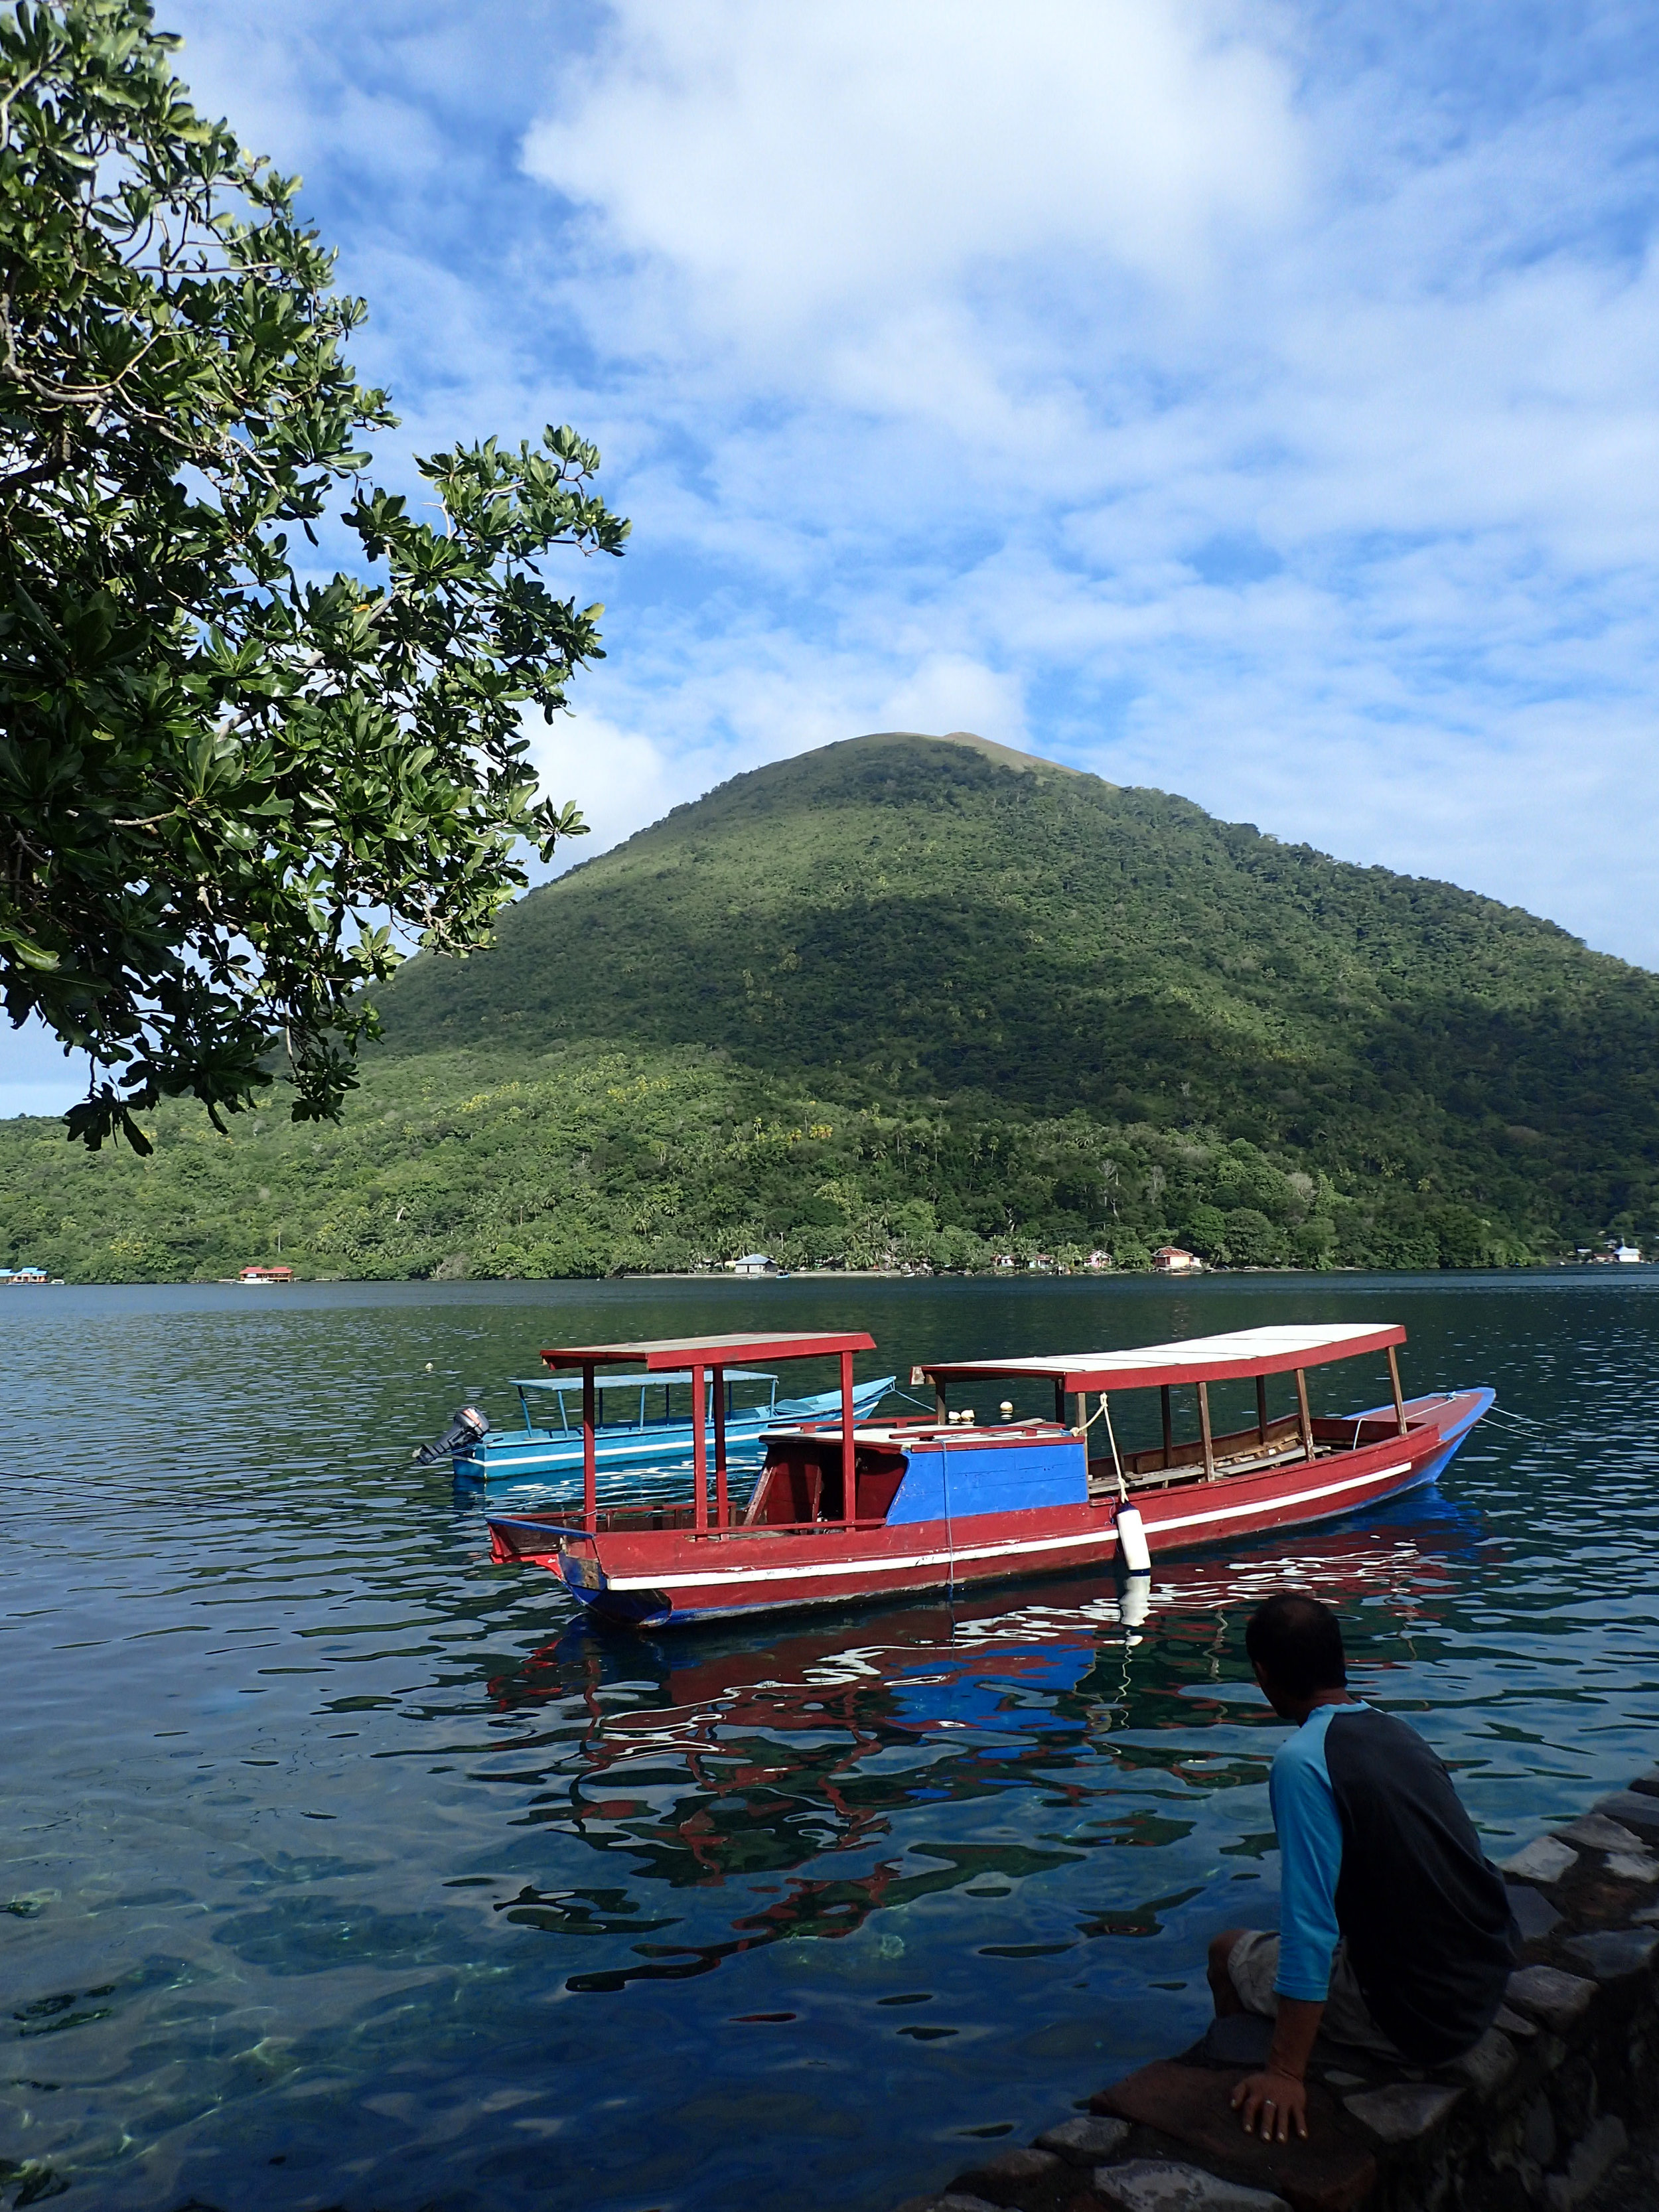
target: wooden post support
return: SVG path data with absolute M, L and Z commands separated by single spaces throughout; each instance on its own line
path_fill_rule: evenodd
M 1391 1345 L 1386 1348 L 1398 1430 L 1398 1433 L 1403 1437 L 1408 1433 L 1408 1426 L 1402 1393 L 1396 1348 Z
M 850 1351 L 841 1353 L 842 1443 L 842 1465 L 843 1495 L 843 1522 L 849 1528 L 856 1520 L 856 1484 L 854 1401 L 854 1358 Z
M 1316 1455 L 1304 1370 L 1296 1370 L 1295 1376 L 1298 1411 L 1298 1421 L 1304 1457 L 1310 1463 Z
M 1054 1384 L 1054 1418 L 1056 1423 L 1064 1425 L 1066 1421 L 1065 1392 L 1063 1380 L 1056 1378 Z
M 1163 1456 L 1163 1468 L 1167 1470 L 1172 1464 L 1173 1434 L 1171 1390 L 1170 1386 L 1164 1385 L 1160 1391 L 1162 1422 Z
M 936 1375 L 934 1378 L 935 1419 L 943 1425 L 947 1420 L 947 1407 L 945 1389 L 942 1382 Z
M 1266 1376 L 1258 1376 L 1255 1379 L 1255 1385 L 1258 1431 L 1261 1446 L 1264 1450 L 1267 1448 L 1269 1426 L 1267 1402 Z
M 729 1522 L 727 1486 L 725 1389 L 724 1370 L 717 1366 L 711 1370 L 714 1416 L 715 1500 L 714 1526 L 719 1528 L 725 1528 Z
M 1201 1381 L 1196 1385 L 1206 1481 L 1215 1480 L 1215 1467 L 1207 1386 L 1206 1382 Z
M 691 1369 L 694 1503 L 694 1528 L 700 1533 L 708 1528 L 706 1404 L 705 1400 L 705 1368 L 695 1363 Z
M 584 1526 L 590 1534 L 597 1531 L 597 1507 L 595 1371 L 591 1363 L 582 1368 L 583 1505 Z

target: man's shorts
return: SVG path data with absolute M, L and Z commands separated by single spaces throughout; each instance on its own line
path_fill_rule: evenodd
M 1373 2018 L 1360 1991 L 1343 1943 L 1337 1944 L 1321 2032 L 1334 2040 L 1385 2057 L 1399 2060 L 1402 2055 Z M 1280 1939 L 1276 1932 L 1248 1930 L 1242 1933 L 1228 1956 L 1227 1971 L 1235 1990 L 1248 2012 L 1270 2018 L 1277 2016 L 1279 2000 L 1274 1986 L 1279 1966 Z

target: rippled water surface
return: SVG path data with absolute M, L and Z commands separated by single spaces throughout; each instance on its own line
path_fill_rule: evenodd
M 113 2208 L 381 2208 L 888 2206 L 966 2163 L 975 2137 L 1024 2135 L 1133 2063 L 1189 2040 L 1206 2014 L 1201 1947 L 1218 1924 L 1273 1921 L 1277 1878 L 1264 1776 L 1280 1732 L 1249 1685 L 1241 1636 L 1251 1601 L 1291 1576 L 1340 1605 L 1367 1694 L 1414 1719 L 1448 1758 L 1494 1848 L 1651 1761 L 1659 1682 L 1655 1574 L 1659 1273 L 1570 1277 L 922 1284 L 829 1282 L 0 1291 L 9 1503 L 0 1665 L 5 1729 L 0 2197 Z M 540 1342 L 748 1326 L 870 1326 L 880 1373 L 921 1358 L 1130 1343 L 1273 1320 L 1376 1317 L 1406 1322 L 1409 1389 L 1490 1382 L 1516 1419 L 1484 1423 L 1437 1492 L 1308 1537 L 1164 1565 L 1141 1630 L 1120 1623 L 1111 1588 L 1079 1580 L 656 1641 L 586 1634 L 547 1576 L 490 1566 L 478 1504 L 408 1454 L 477 1395 L 500 1416 Z

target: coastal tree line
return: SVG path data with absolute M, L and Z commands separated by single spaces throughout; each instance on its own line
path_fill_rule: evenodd
M 761 1079 L 709 1051 L 630 1052 L 573 1047 L 518 1064 L 459 1053 L 370 1062 L 359 1104 L 343 1124 L 296 1126 L 277 1111 L 243 1116 L 224 1138 L 188 1104 L 166 1104 L 148 1120 L 150 1154 L 76 1155 L 49 1121 L 0 1124 L 0 1253 L 71 1279 L 212 1279 L 250 1261 L 285 1261 L 306 1275 L 359 1278 L 544 1277 L 696 1270 L 759 1248 L 786 1266 L 988 1270 L 1004 1260 L 1080 1267 L 1098 1252 L 1120 1268 L 1142 1268 L 1168 1240 L 1230 1267 L 1431 1268 L 1534 1264 L 1572 1249 L 1556 1227 L 1482 1209 L 1389 1164 L 1358 1175 L 1243 1138 L 1070 1115 L 1055 1118 L 827 1097 Z

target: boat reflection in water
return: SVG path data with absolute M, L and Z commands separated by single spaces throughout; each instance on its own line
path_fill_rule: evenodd
M 1404 1664 L 1412 1625 L 1430 1626 L 1456 1584 L 1455 1555 L 1477 1540 L 1473 1520 L 1431 1496 L 1364 1525 L 1229 1556 L 1157 1564 L 1141 1594 L 1103 1577 L 864 1611 L 784 1636 L 731 1632 L 685 1644 L 579 1624 L 489 1686 L 499 1716 L 551 1722 L 563 1753 L 527 1820 L 583 1842 L 614 1868 L 605 1887 L 526 1888 L 496 1910 L 555 1933 L 635 1937 L 629 1948 L 568 1977 L 573 1991 L 696 1976 L 782 1939 L 848 1936 L 879 1915 L 947 1889 L 984 1899 L 1113 1846 L 1152 1848 L 1153 1862 L 1094 1862 L 1096 1904 L 1054 1929 L 1036 1943 L 978 1944 L 981 1956 L 1062 1952 L 1092 1936 L 1157 1933 L 1160 1910 L 1198 1894 L 1185 1841 L 1203 1826 L 1202 1856 L 1244 1850 L 1229 1790 L 1252 1784 L 1248 1815 L 1259 1856 L 1267 1807 L 1257 1792 L 1278 1737 L 1249 1681 L 1242 1632 L 1253 1605 L 1286 1583 L 1318 1592 L 1356 1624 L 1350 1649 L 1368 1667 Z M 932 1808 L 983 1802 L 984 1820 Z M 698 1909 L 687 1892 L 736 1890 Z

